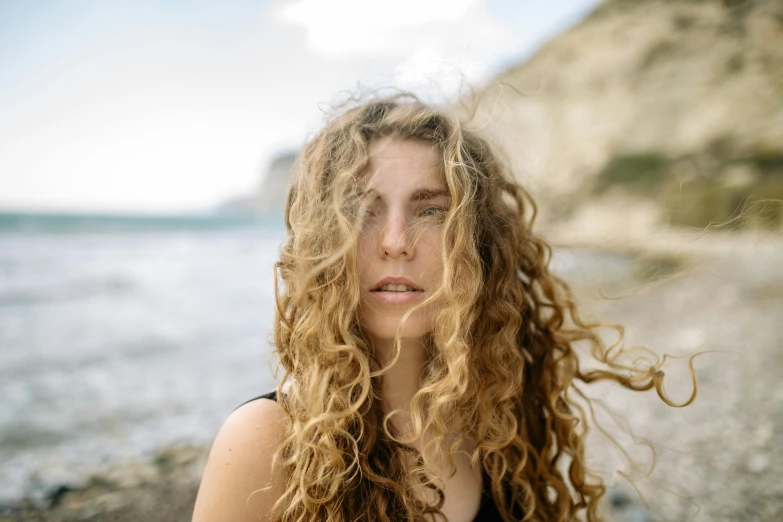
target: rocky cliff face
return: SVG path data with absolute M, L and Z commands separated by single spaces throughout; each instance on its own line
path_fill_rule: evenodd
M 704 226 L 711 220 L 724 219 L 750 198 L 761 196 L 783 198 L 783 3 L 779 0 L 606 0 L 581 23 L 552 40 L 528 61 L 504 72 L 480 94 L 474 126 L 504 149 L 510 163 L 544 204 L 545 214 L 552 218 L 594 219 L 607 225 L 610 213 L 626 225 L 665 223 Z M 753 215 L 773 226 L 781 226 L 780 206 L 769 205 Z
M 291 171 L 298 154 L 294 152 L 283 152 L 273 158 L 263 177 L 259 186 L 255 193 L 245 196 L 239 196 L 221 204 L 218 208 L 220 212 L 245 214 L 250 213 L 267 213 L 282 216 L 286 197 L 291 178 Z
M 292 169 L 297 157 L 297 153 L 293 152 L 287 152 L 279 155 L 274 158 L 269 167 L 255 198 L 255 204 L 259 209 L 268 210 L 283 210 L 287 193 L 291 179 Z

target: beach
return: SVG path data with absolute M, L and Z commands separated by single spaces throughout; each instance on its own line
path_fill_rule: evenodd
M 137 521 L 189 519 L 209 445 L 222 421 L 236 405 L 274 387 L 270 354 L 272 266 L 282 236 L 280 228 L 238 227 L 207 231 L 195 228 L 103 233 L 77 232 L 6 234 L 0 238 L 0 266 L 13 275 L 0 296 L 2 329 L 2 435 L 0 449 L 0 521 L 45 520 Z M 778 521 L 783 505 L 783 356 L 779 339 L 783 309 L 783 242 L 775 235 L 674 232 L 650 236 L 637 243 L 586 245 L 574 238 L 555 234 L 554 270 L 572 284 L 585 316 L 625 325 L 627 345 L 644 345 L 655 353 L 679 356 L 706 351 L 692 361 L 699 381 L 698 397 L 688 408 L 670 408 L 652 392 L 632 393 L 611 384 L 592 385 L 584 389 L 619 414 L 620 425 L 597 407 L 598 421 L 628 450 L 633 465 L 595 428 L 589 437 L 589 465 L 601 473 L 611 490 L 604 505 L 608 520 Z M 683 402 L 692 392 L 686 357 L 666 361 L 666 392 L 674 402 Z M 648 448 L 624 432 L 623 421 L 635 436 L 647 438 L 656 448 L 657 462 L 649 477 L 644 470 L 652 462 Z

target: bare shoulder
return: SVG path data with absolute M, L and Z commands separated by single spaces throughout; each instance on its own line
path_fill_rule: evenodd
M 267 399 L 258 399 L 242 406 L 233 412 L 223 424 L 213 444 L 199 490 L 194 511 L 193 522 L 221 520 L 267 520 L 272 507 L 285 490 L 280 476 L 272 475 L 272 459 L 277 449 L 284 439 L 287 427 L 287 417 L 278 403 Z M 267 489 L 274 482 L 273 488 Z

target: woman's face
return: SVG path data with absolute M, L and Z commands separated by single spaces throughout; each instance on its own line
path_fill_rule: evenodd
M 363 328 L 374 340 L 385 341 L 394 339 L 399 322 L 407 311 L 437 291 L 440 286 L 443 268 L 441 246 L 443 221 L 450 204 L 450 197 L 441 170 L 442 159 L 428 142 L 395 138 L 382 138 L 371 143 L 367 183 L 377 194 L 377 198 L 371 202 L 365 215 L 358 250 L 358 272 L 361 288 L 359 319 Z M 414 312 L 405 323 L 402 332 L 402 338 L 420 338 L 432 329 L 435 302 Z

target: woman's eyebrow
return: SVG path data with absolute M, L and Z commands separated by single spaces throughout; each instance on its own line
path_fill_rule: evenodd
M 424 189 L 419 189 L 413 192 L 410 199 L 413 201 L 420 201 L 438 198 L 439 197 L 443 197 L 450 198 L 450 192 L 446 189 L 438 189 L 422 188 Z

